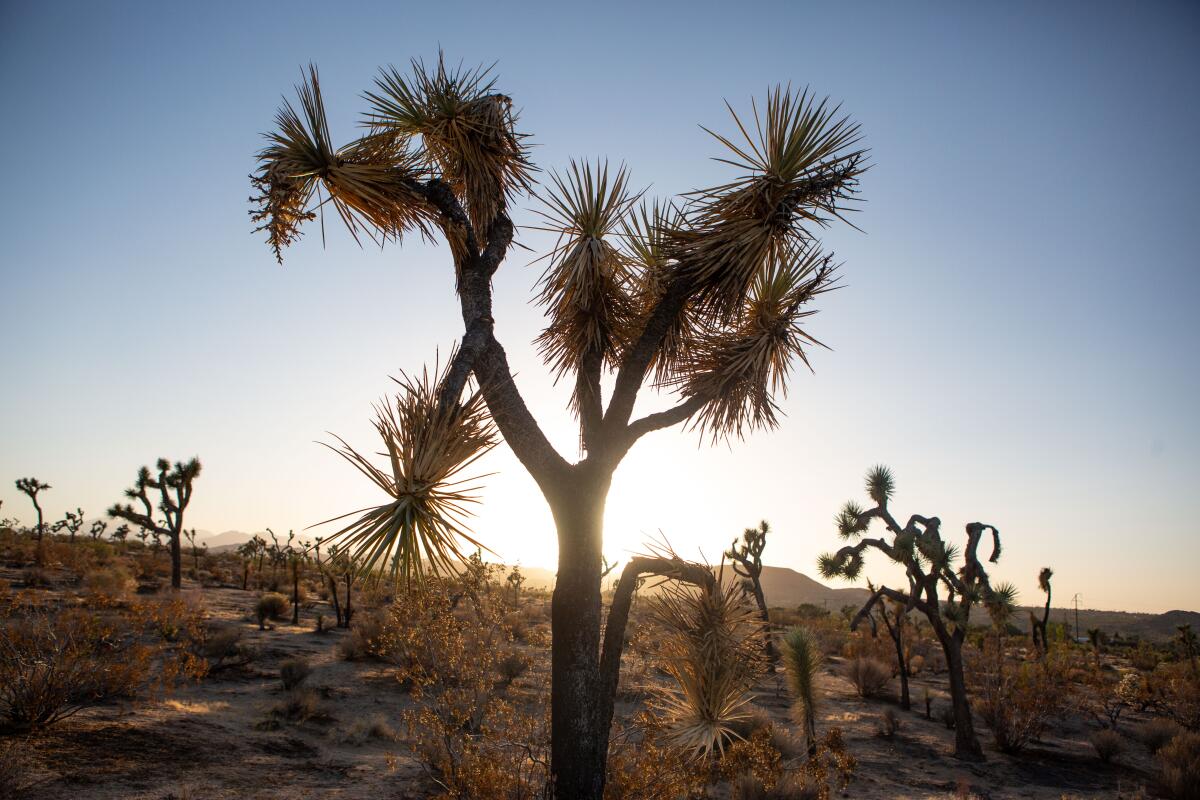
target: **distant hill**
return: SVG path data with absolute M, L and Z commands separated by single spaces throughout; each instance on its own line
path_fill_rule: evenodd
M 231 530 L 216 534 L 206 531 L 197 531 L 197 540 L 202 543 L 208 545 L 210 551 L 220 552 L 231 548 L 250 540 L 256 534 L 233 530 Z M 264 532 L 257 533 L 269 542 L 269 535 Z
M 1110 636 L 1118 633 L 1123 637 L 1136 637 L 1159 641 L 1175 637 L 1179 625 L 1191 624 L 1194 630 L 1200 631 L 1200 613 L 1192 611 L 1174 610 L 1159 614 L 1088 609 L 1079 609 L 1078 616 L 1079 633 L 1083 637 L 1088 629 L 1097 628 Z M 1075 609 L 1051 608 L 1050 622 L 1065 623 L 1073 634 L 1075 623 Z M 1033 611 L 1040 619 L 1042 608 L 1020 607 L 1012 622 L 1022 630 L 1029 630 L 1029 612 Z

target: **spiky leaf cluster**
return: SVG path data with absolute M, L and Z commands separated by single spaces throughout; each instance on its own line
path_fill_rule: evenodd
M 258 153 L 259 168 L 250 178 L 259 194 L 251 198 L 256 207 L 250 214 L 263 232 L 281 264 L 283 249 L 298 240 L 301 225 L 317 216 L 310 205 L 322 186 L 336 211 L 356 239 L 360 233 L 394 239 L 413 228 L 428 233 L 432 212 L 416 184 L 424 175 L 419 154 L 412 152 L 404 138 L 378 133 L 362 137 L 342 148 L 333 147 L 317 70 L 310 65 L 307 75 L 296 88 L 300 104 L 300 113 L 285 99 L 275 118 L 277 129 L 266 135 L 269 145 Z
M 762 626 L 739 583 L 717 581 L 707 588 L 667 582 L 652 603 L 652 618 L 668 632 L 662 647 L 664 656 L 662 666 L 675 683 L 674 687 L 661 690 L 656 697 L 656 705 L 667 721 L 667 737 L 676 745 L 698 759 L 723 752 L 726 746 L 738 737 L 735 726 L 749 717 L 749 691 L 760 669 L 758 649 L 755 643 Z
M 461 402 L 441 403 L 440 389 L 447 370 L 424 370 L 419 376 L 403 375 L 396 380 L 400 388 L 394 398 L 377 405 L 374 425 L 384 445 L 387 462 L 383 469 L 338 437 L 339 447 L 328 445 L 389 496 L 389 502 L 360 513 L 356 511 L 335 519 L 356 515 L 356 519 L 333 534 L 342 548 L 361 558 L 361 570 L 368 573 L 379 566 L 408 582 L 429 572 L 444 575 L 465 559 L 460 540 L 481 548 L 466 527 L 469 506 L 476 502 L 475 488 L 461 473 L 496 444 L 498 435 L 478 390 Z
M 523 135 L 515 131 L 517 117 L 510 98 L 495 91 L 489 68 L 448 68 L 440 54 L 435 68 L 428 68 L 420 59 L 411 61 L 411 75 L 406 77 L 391 67 L 375 80 L 377 91 L 365 93 L 373 108 L 368 117 L 372 129 L 406 143 L 419 136 L 419 154 L 426 167 L 451 185 L 457 195 L 463 198 L 474 229 L 482 234 L 513 194 L 530 189 L 532 169 Z
M 697 304 L 724 321 L 736 316 L 759 276 L 793 261 L 797 253 L 807 252 L 814 238 L 810 225 L 825 225 L 831 217 L 840 217 L 863 168 L 863 151 L 853 149 L 860 138 L 859 128 L 825 100 L 819 102 L 806 91 L 797 94 L 778 85 L 769 92 L 763 114 L 752 104 L 753 134 L 730 106 L 730 110 L 741 136 L 739 141 L 708 131 L 733 154 L 720 160 L 745 172 L 732 182 L 698 192 L 688 211 L 687 225 L 675 230 L 672 245 L 680 272 L 698 285 Z
M 537 341 L 544 359 L 560 375 L 581 370 L 589 358 L 598 359 L 600 366 L 612 366 L 627 344 L 636 320 L 638 308 L 634 296 L 634 273 L 629 256 L 611 242 L 621 220 L 638 197 L 629 194 L 627 170 L 622 166 L 610 177 L 608 165 L 572 162 L 566 176 L 551 172 L 551 186 L 543 197 L 545 208 L 541 212 L 548 229 L 559 235 L 554 249 L 548 254 L 549 264 L 540 278 L 537 302 L 546 308 L 549 324 Z

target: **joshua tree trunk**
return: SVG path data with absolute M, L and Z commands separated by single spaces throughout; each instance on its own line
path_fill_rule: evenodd
M 292 564 L 293 580 L 293 625 L 299 624 L 299 562 L 297 561 Z
M 245 561 L 243 564 L 243 575 L 242 590 L 246 591 L 248 587 L 249 567 L 249 561 Z
M 599 720 L 602 541 L 603 514 L 611 474 L 594 479 L 572 481 L 564 497 L 551 502 L 558 533 L 559 551 L 558 569 L 552 604 L 552 738 L 551 769 L 555 779 L 555 797 L 600 800 L 604 786 L 607 736 L 601 736 Z
M 177 590 L 181 588 L 181 561 L 182 557 L 180 535 L 179 531 L 172 531 L 169 535 L 170 545 L 171 567 L 171 584 L 172 588 Z
M 343 611 L 343 627 L 349 629 L 353 612 L 352 603 L 352 586 L 353 576 L 351 571 L 347 571 L 345 578 L 345 601 Z
M 901 696 L 900 703 L 903 710 L 910 710 L 911 706 L 909 686 L 909 667 L 903 644 L 903 638 L 904 610 L 897 609 L 896 620 L 894 626 L 885 606 L 881 606 L 881 614 L 890 637 L 895 645 L 901 686 Z
M 951 698 L 955 721 L 955 756 L 960 759 L 976 761 L 983 760 L 983 753 L 973 726 L 973 720 L 965 681 L 962 651 L 962 634 L 960 630 L 952 634 L 942 628 L 936 631 L 947 662 Z

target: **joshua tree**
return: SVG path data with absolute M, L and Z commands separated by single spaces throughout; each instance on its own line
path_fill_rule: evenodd
M 1031 630 L 1034 647 L 1040 659 L 1044 657 L 1049 651 L 1049 640 L 1047 636 L 1047 626 L 1049 621 L 1051 604 L 1051 581 L 1054 571 L 1049 567 L 1044 567 L 1039 571 L 1038 580 L 1040 589 L 1046 594 L 1046 598 L 1042 616 L 1040 621 L 1032 611 L 1029 612 Z
M 103 520 L 98 519 L 94 520 L 90 528 L 89 533 L 93 541 L 98 541 L 107 529 L 107 522 Z
M 1001 551 L 999 533 L 993 526 L 973 521 L 965 526 L 967 541 L 961 551 L 962 567 L 953 567 L 960 556 L 960 548 L 942 541 L 939 518 L 914 515 L 901 527 L 888 506 L 896 485 L 891 470 L 879 465 L 868 472 L 865 489 L 875 506 L 866 510 L 851 501 L 844 506 L 836 520 L 841 538 L 859 540 L 819 559 L 819 571 L 826 579 L 838 576 L 854 581 L 863 570 L 865 550 L 877 550 L 905 569 L 908 582 L 907 592 L 883 586 L 876 588 L 850 624 L 854 629 L 883 598 L 901 603 L 906 610 L 918 609 L 927 619 L 946 657 L 955 723 L 956 739 L 955 756 L 965 759 L 982 760 L 982 751 L 974 730 L 964 676 L 963 652 L 971 608 L 977 603 L 1003 603 L 1007 599 L 993 591 L 986 570 L 976 554 L 982 537 L 990 531 L 993 545 L 990 561 L 997 562 Z M 891 538 L 861 538 L 875 518 L 883 522 Z
M 511 596 L 511 602 L 515 605 L 520 602 L 522 588 L 526 580 L 525 576 L 520 571 L 519 565 L 514 565 L 506 578 L 506 585 Z
M 392 572 L 412 579 L 453 562 L 467 533 L 461 514 L 470 496 L 453 476 L 496 441 L 492 423 L 540 488 L 556 520 L 559 560 L 552 607 L 551 769 L 558 796 L 590 800 L 603 794 L 608 734 L 601 666 L 620 654 L 601 651 L 602 518 L 613 474 L 632 446 L 649 432 L 687 423 L 711 440 L 731 439 L 777 425 L 778 404 L 792 365 L 814 341 L 802 327 L 814 299 L 832 287 L 836 268 L 815 237 L 815 229 L 843 216 L 865 166 L 858 126 L 806 92 L 775 88 L 734 137 L 715 136 L 740 176 L 672 202 L 639 204 L 626 170 L 573 162 L 566 173 L 552 175 L 542 193 L 544 227 L 558 236 L 536 294 L 549 319 L 537 343 L 548 369 L 574 386 L 571 407 L 579 422 L 582 461 L 571 463 L 553 448 L 522 397 L 494 328 L 492 284 L 515 239 L 509 203 L 532 190 L 535 171 L 510 98 L 497 91 L 486 70 L 447 69 L 440 58 L 433 69 L 414 61 L 411 77 L 389 68 L 369 94 L 368 134 L 339 149 L 332 144 L 315 68 L 299 89 L 301 113 L 285 102 L 252 180 L 258 192 L 252 214 L 278 257 L 316 215 L 322 190 L 352 232 L 391 242 L 411 233 L 444 235 L 451 255 L 465 334 L 444 371 L 425 381 L 403 378 L 397 400 L 381 410 L 376 425 L 392 457 L 386 472 L 343 450 L 390 497 L 387 504 L 368 512 L 341 534 L 348 546 L 365 555 L 365 568 L 387 561 Z M 673 407 L 635 419 L 634 404 L 645 384 L 677 393 Z M 614 377 L 606 406 L 602 390 L 606 373 Z M 472 374 L 479 388 L 463 395 Z
M 131 530 L 131 527 L 127 524 L 123 523 L 117 527 L 108 535 L 111 541 L 124 545 Z
M 908 608 L 904 604 L 892 599 L 886 599 L 877 604 L 876 611 L 895 647 L 901 687 L 900 705 L 903 710 L 910 710 L 911 704 L 909 685 L 910 672 L 904 634 L 908 619 Z M 868 587 L 871 592 L 875 592 L 876 588 L 868 582 Z M 870 618 L 874 628 L 874 617 Z
M 793 713 L 797 721 L 803 728 L 809 753 L 816 751 L 815 709 L 817 689 L 814 682 L 822 660 L 819 644 L 811 632 L 804 628 L 796 627 L 787 632 L 783 639 L 783 659 L 794 700 Z
M 122 519 L 147 529 L 157 540 L 161 536 L 167 537 L 170 545 L 172 567 L 171 584 L 174 589 L 181 588 L 181 541 L 185 511 L 192 498 L 194 480 L 198 477 L 202 466 L 196 457 L 185 463 L 177 461 L 173 467 L 168 460 L 160 458 L 156 464 L 157 474 L 152 474 L 147 466 L 140 469 L 133 487 L 125 491 L 126 498 L 140 502 L 140 510 L 129 504 L 114 504 L 107 512 L 110 517 Z M 157 505 L 149 498 L 148 489 L 158 492 Z M 166 519 L 155 521 L 153 517 L 156 510 L 162 513 Z
M 77 533 L 83 527 L 84 521 L 84 513 L 81 508 L 77 508 L 75 513 L 69 511 L 65 513 L 64 519 L 55 523 L 52 529 L 55 533 L 61 530 L 67 530 L 69 535 L 69 543 L 74 544 Z
M 742 578 L 746 588 L 753 596 L 763 623 L 764 637 L 764 650 L 768 659 L 768 670 L 773 674 L 778 656 L 774 644 L 770 623 L 769 613 L 760 579 L 763 566 L 761 556 L 766 544 L 766 538 L 770 528 L 766 520 L 762 520 L 757 528 L 746 528 L 740 540 L 735 539 L 724 555 L 729 560 L 735 573 Z
M 35 478 L 22 478 L 16 480 L 15 485 L 18 491 L 26 494 L 34 505 L 37 516 L 36 538 L 37 542 L 35 560 L 40 566 L 44 559 L 43 542 L 44 523 L 43 518 L 43 512 L 37 498 L 38 492 L 52 488 L 49 484 L 43 483 Z

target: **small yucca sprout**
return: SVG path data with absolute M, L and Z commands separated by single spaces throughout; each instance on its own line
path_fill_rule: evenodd
M 761 667 L 757 645 L 762 626 L 739 583 L 718 581 L 706 588 L 668 582 L 653 602 L 652 613 L 655 619 L 669 634 L 662 648 L 665 655 L 663 668 L 674 680 L 675 686 L 658 693 L 657 708 L 667 717 L 667 738 L 681 749 L 699 759 L 721 753 L 738 736 L 735 726 L 749 717 L 749 691 Z
M 816 744 L 815 721 L 817 688 L 816 677 L 823 659 L 818 642 L 811 632 L 803 628 L 797 627 L 788 631 L 783 638 L 782 653 L 793 698 L 793 714 L 796 722 L 802 726 L 810 753 Z
M 522 134 L 515 132 L 516 117 L 509 97 L 494 92 L 494 80 L 489 77 L 492 68 L 447 68 L 441 53 L 435 68 L 430 69 L 420 59 L 411 61 L 411 76 L 407 78 L 391 67 L 375 80 L 377 91 L 364 94 L 373 106 L 367 122 L 374 132 L 391 135 L 402 141 L 418 136 L 427 168 L 438 173 L 465 200 L 468 215 L 479 237 L 486 234 L 488 227 L 514 193 L 530 189 L 532 168 Z
M 478 390 L 462 402 L 442 404 L 439 390 L 453 357 L 452 353 L 445 370 L 434 376 L 424 369 L 419 378 L 405 375 L 395 380 L 401 388 L 392 401 L 376 405 L 377 417 L 373 423 L 385 446 L 389 464 L 382 470 L 339 437 L 340 448 L 328 445 L 392 498 L 389 503 L 366 510 L 357 519 L 331 536 L 360 561 L 360 570 L 367 573 L 384 564 L 392 579 L 401 576 L 406 582 L 424 577 L 426 570 L 439 575 L 453 570 L 455 563 L 466 560 L 459 540 L 481 548 L 465 526 L 469 505 L 476 502 L 475 488 L 460 474 L 495 445 L 498 436 Z M 352 512 L 325 522 L 336 521 L 360 512 Z
M 598 367 L 612 364 L 627 342 L 637 311 L 630 294 L 633 279 L 628 256 L 608 240 L 637 196 L 629 193 L 627 171 L 623 166 L 610 178 L 608 165 L 571 162 L 568 175 L 551 174 L 552 188 L 541 197 L 547 209 L 539 212 L 546 222 L 544 229 L 558 234 L 557 246 L 548 254 L 549 264 L 541 277 L 537 302 L 547 308 L 550 324 L 537 340 L 544 360 L 560 375 L 584 369 L 592 358 Z

